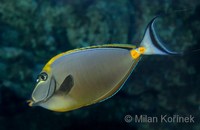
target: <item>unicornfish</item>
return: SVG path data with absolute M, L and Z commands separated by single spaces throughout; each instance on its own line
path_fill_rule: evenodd
M 36 85 L 32 93 L 31 98 L 28 102 L 29 102 L 29 106 L 39 106 L 53 111 L 62 112 L 70 111 L 76 109 L 103 101 L 111 97 L 119 91 L 130 75 L 143 55 L 176 55 L 176 52 L 172 52 L 165 47 L 160 39 L 159 39 L 154 26 L 157 16 L 151 20 L 146 28 L 143 38 L 139 46 L 136 46 L 124 44 L 113 44 L 94 46 L 68 51 L 57 55 L 50 59 L 47 63 L 43 68 L 41 72 L 38 76 Z

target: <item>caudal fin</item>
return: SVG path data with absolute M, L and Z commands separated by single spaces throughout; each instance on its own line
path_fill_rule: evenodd
M 159 39 L 154 27 L 155 21 L 158 17 L 159 16 L 155 17 L 149 22 L 149 23 L 147 27 L 144 35 L 140 46 L 145 48 L 145 50 L 144 54 L 149 55 L 155 54 L 160 55 L 178 55 L 181 53 L 173 52 L 169 50 L 165 47 L 160 39 Z

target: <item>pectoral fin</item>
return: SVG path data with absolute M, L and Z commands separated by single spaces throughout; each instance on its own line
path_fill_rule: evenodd
M 72 75 L 68 75 L 64 80 L 60 87 L 58 91 L 59 93 L 68 94 L 74 85 L 74 81 Z

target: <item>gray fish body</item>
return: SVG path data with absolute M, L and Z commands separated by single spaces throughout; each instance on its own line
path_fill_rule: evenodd
M 120 87 L 125 81 L 131 72 L 133 68 L 137 61 L 132 58 L 128 49 L 114 48 L 97 48 L 95 49 L 89 49 L 72 53 L 70 54 L 64 55 L 53 63 L 51 67 L 55 79 L 58 83 L 62 83 L 67 75 L 72 75 L 74 81 L 74 85 L 68 94 L 75 100 L 83 105 L 91 104 L 101 100 L 107 98 L 113 94 L 113 91 L 120 88 Z

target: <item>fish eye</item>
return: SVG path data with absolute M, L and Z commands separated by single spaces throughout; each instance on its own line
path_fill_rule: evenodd
M 39 75 L 39 79 L 38 77 L 37 82 L 41 81 L 39 80 L 46 81 L 48 77 L 47 73 L 43 72 Z
M 47 73 L 43 72 L 40 74 L 39 74 L 36 80 L 36 83 L 40 82 L 42 79 L 42 81 L 46 81 L 48 77 Z

